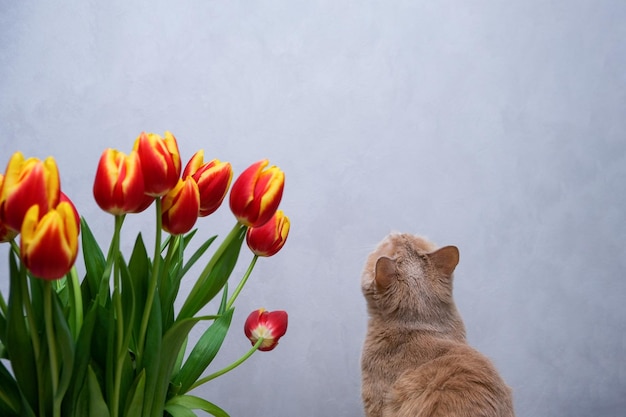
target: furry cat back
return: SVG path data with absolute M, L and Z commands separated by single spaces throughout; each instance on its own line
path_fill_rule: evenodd
M 367 333 L 362 354 L 362 396 L 367 417 L 514 417 L 510 388 L 506 386 L 489 360 L 466 343 L 464 325 L 453 300 L 453 273 L 459 261 L 459 250 L 453 246 L 438 248 L 432 243 L 422 238 L 407 234 L 391 234 L 381 242 L 368 258 L 361 279 L 361 287 L 366 300 L 369 317 Z

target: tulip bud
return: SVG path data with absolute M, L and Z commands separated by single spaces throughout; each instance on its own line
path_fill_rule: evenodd
M 44 279 L 51 280 L 62 278 L 73 267 L 78 251 L 78 225 L 76 221 L 76 214 L 70 202 L 60 202 L 57 207 L 50 210 L 39 220 L 39 205 L 32 205 L 25 215 L 21 230 L 21 241 L 20 252 L 22 260 L 33 276 Z
M 252 312 L 248 317 L 245 323 L 244 328 L 245 334 L 254 346 L 261 337 L 263 341 L 257 350 L 264 351 L 269 351 L 275 348 L 279 340 L 287 332 L 288 316 L 285 311 L 278 311 L 268 312 L 262 308 Z
M 141 169 L 143 174 L 145 189 L 145 193 L 151 196 L 163 196 L 177 184 L 181 170 L 181 162 L 176 138 L 169 132 L 165 132 L 165 138 L 161 138 L 158 134 L 142 132 L 136 140 L 134 145 L 134 149 L 139 155 Z
M 94 198 L 101 209 L 113 215 L 120 215 L 137 211 L 143 204 L 146 197 L 144 193 L 144 179 L 138 153 L 133 150 L 128 156 L 122 152 L 108 148 L 102 154 L 97 169 L 93 189 Z
M 22 152 L 16 152 L 9 161 L 0 192 L 0 220 L 10 229 L 16 232 L 20 231 L 26 213 L 34 204 L 39 206 L 39 216 L 43 216 L 52 208 L 58 204 L 60 193 L 60 182 L 58 169 L 54 158 L 50 157 L 42 161 L 36 158 L 24 159 Z
M 270 220 L 261 226 L 249 228 L 246 235 L 246 239 L 248 246 L 255 255 L 266 257 L 272 256 L 278 252 L 284 245 L 288 236 L 290 228 L 290 222 L 288 217 L 284 215 L 283 210 L 278 210 Z
M 231 164 L 227 162 L 221 162 L 215 159 L 207 163 L 202 162 L 204 153 L 201 149 L 192 157 L 183 171 L 183 179 L 190 175 L 198 185 L 200 196 L 200 209 L 199 216 L 204 217 L 216 211 L 222 203 L 225 197 L 231 182 L 233 174 Z
M 186 233 L 191 230 L 197 220 L 200 206 L 200 199 L 198 186 L 192 177 L 188 177 L 184 180 L 179 180 L 176 186 L 162 198 L 162 228 L 169 233 L 176 235 Z
M 260 160 L 249 167 L 237 178 L 232 187 L 230 197 L 230 204 L 231 210 L 239 222 L 250 227 L 257 227 L 262 225 L 268 221 L 274 214 L 279 205 L 282 195 L 284 187 L 284 173 L 276 165 L 263 170 L 269 164 L 269 160 Z

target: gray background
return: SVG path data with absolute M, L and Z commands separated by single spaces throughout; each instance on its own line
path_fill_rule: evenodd
M 261 306 L 290 312 L 289 331 L 275 351 L 255 354 L 248 363 L 196 392 L 224 407 L 233 416 L 361 416 L 359 356 L 367 318 L 358 282 L 365 256 L 391 230 L 426 235 L 439 244 L 456 244 L 462 253 L 454 292 L 472 344 L 493 359 L 514 391 L 518 416 L 621 416 L 626 408 L 625 205 L 626 151 L 626 2 L 597 0 L 559 1 L 518 0 L 504 1 L 263 1 L 0 1 L 0 163 L 4 165 L 13 151 L 20 149 L 28 156 L 55 156 L 60 167 L 63 186 L 106 248 L 113 220 L 93 203 L 91 188 L 97 159 L 106 146 L 129 151 L 140 130 L 162 133 L 169 128 L 177 137 L 184 162 L 200 147 L 208 157 L 231 161 L 237 173 L 264 156 L 287 172 L 286 189 L 282 207 L 292 220 L 292 231 L 285 249 L 270 260 L 262 260 L 238 302 L 233 328 L 215 366 L 227 364 L 249 348 L 240 328 L 248 312 Z M 227 207 L 197 224 L 202 234 L 227 232 L 235 221 Z M 150 239 L 151 213 L 128 220 L 126 248 L 139 229 Z M 249 259 L 246 253 L 236 274 L 241 275 Z M 189 291 L 191 276 L 181 291 Z

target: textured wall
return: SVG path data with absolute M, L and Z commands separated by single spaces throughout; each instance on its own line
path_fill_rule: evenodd
M 264 156 L 287 171 L 287 184 L 282 207 L 292 220 L 292 232 L 285 250 L 269 261 L 261 262 L 237 304 L 236 321 L 218 360 L 225 365 L 249 347 L 240 329 L 247 313 L 258 307 L 289 310 L 290 329 L 275 352 L 256 354 L 248 363 L 199 391 L 236 416 L 361 416 L 359 359 L 366 318 L 358 281 L 365 255 L 390 230 L 422 233 L 438 243 L 459 245 L 462 259 L 456 274 L 456 297 L 472 343 L 493 359 L 514 391 L 518 416 L 618 416 L 626 406 L 626 225 L 626 25 L 626 2 L 605 0 L 352 1 L 69 1 L 57 2 L 0 0 L 0 165 L 18 148 L 29 156 L 55 156 L 60 166 L 63 185 L 104 243 L 113 223 L 92 201 L 91 186 L 95 165 L 105 146 L 128 151 L 139 131 L 174 131 L 185 160 L 200 147 L 208 156 L 231 161 L 237 172 Z M 198 225 L 202 233 L 226 232 L 233 220 L 226 207 Z M 152 216 L 146 215 L 129 222 L 129 230 L 147 228 Z

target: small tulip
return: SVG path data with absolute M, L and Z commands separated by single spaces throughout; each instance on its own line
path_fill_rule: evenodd
M 284 245 L 288 236 L 290 228 L 290 222 L 288 217 L 284 215 L 283 210 L 278 210 L 270 220 L 261 226 L 249 228 L 246 235 L 246 239 L 248 246 L 255 255 L 266 257 L 272 256 L 278 252 Z
M 191 176 L 198 185 L 200 193 L 200 209 L 199 216 L 204 217 L 216 211 L 222 203 L 226 195 L 232 179 L 233 173 L 231 164 L 227 162 L 221 162 L 215 159 L 207 163 L 203 161 L 204 152 L 200 150 L 191 158 L 183 171 L 182 177 Z
M 140 163 L 144 179 L 145 193 L 155 197 L 162 196 L 176 186 L 181 172 L 181 162 L 176 138 L 169 132 L 165 132 L 165 137 L 163 138 L 158 134 L 142 132 L 136 140 L 134 145 L 134 149 L 139 155 Z
M 269 351 L 275 348 L 279 340 L 287 332 L 288 316 L 285 311 L 278 311 L 268 312 L 262 308 L 252 312 L 248 317 L 245 323 L 244 328 L 245 334 L 254 346 L 260 338 L 264 338 L 258 350 L 263 351 Z
M 33 276 L 48 280 L 59 279 L 69 272 L 75 262 L 78 251 L 78 233 L 79 227 L 76 221 L 76 214 L 70 202 L 64 200 L 55 208 L 49 211 L 39 220 L 39 206 L 33 205 L 25 215 L 21 230 L 21 241 L 20 252 L 22 260 Z
M 197 220 L 200 206 L 200 198 L 198 186 L 192 177 L 188 177 L 184 180 L 179 180 L 176 186 L 162 198 L 162 228 L 169 233 L 176 235 L 186 233 L 191 230 Z
M 56 207 L 59 201 L 60 191 L 60 182 L 58 169 L 54 159 L 49 157 L 43 161 L 36 158 L 25 159 L 21 152 L 16 152 L 9 160 L 0 192 L 0 220 L 10 229 L 16 232 L 20 231 L 24 217 L 32 205 L 39 205 L 39 215 L 43 216 L 52 208 Z
M 249 167 L 237 178 L 232 187 L 230 197 L 230 204 L 231 210 L 239 222 L 250 227 L 257 227 L 263 225 L 273 216 L 277 209 L 281 200 L 284 187 L 284 172 L 275 166 L 264 169 L 269 163 L 269 160 L 262 160 L 253 164 Z
M 145 198 L 144 179 L 138 153 L 133 150 L 128 156 L 122 152 L 108 148 L 102 154 L 97 169 L 93 187 L 94 198 L 101 209 L 113 215 L 120 215 L 135 212 L 144 205 Z

